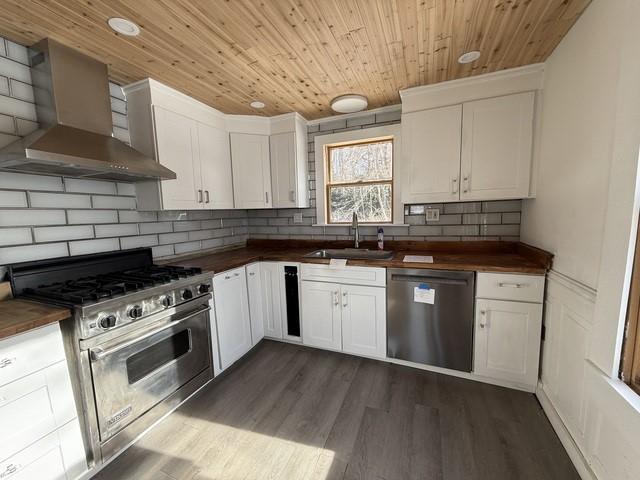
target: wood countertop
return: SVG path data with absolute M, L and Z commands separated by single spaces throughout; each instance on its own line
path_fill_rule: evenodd
M 15 335 L 52 323 L 64 320 L 70 317 L 71 313 L 69 309 L 44 304 L 20 299 L 13 299 L 0 302 L 0 340 Z
M 395 251 L 394 258 L 387 260 L 348 260 L 347 265 L 392 268 L 415 268 L 537 274 L 544 274 L 551 266 L 552 254 L 519 242 L 477 242 L 385 242 L 385 249 Z M 206 271 L 218 273 L 258 261 L 283 261 L 328 264 L 330 260 L 304 257 L 308 253 L 321 248 L 343 248 L 352 246 L 351 242 L 277 241 L 279 240 L 250 240 L 247 247 L 213 253 L 194 255 L 164 262 L 169 264 L 199 267 Z M 403 258 L 407 255 L 432 255 L 434 263 L 404 263 Z M 362 248 L 374 248 L 374 244 L 363 241 Z

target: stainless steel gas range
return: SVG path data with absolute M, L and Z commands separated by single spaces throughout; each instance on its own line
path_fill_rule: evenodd
M 150 426 L 213 378 L 209 315 L 212 284 L 210 275 L 201 273 L 200 269 L 153 265 L 150 248 L 122 251 L 16 264 L 9 267 L 9 276 L 15 293 L 19 296 L 71 308 L 74 316 L 61 324 L 72 378 L 77 379 L 74 388 L 83 424 L 90 465 L 102 463 L 127 446 Z

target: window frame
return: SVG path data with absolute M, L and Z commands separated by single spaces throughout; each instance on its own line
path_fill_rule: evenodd
M 620 378 L 633 390 L 640 395 L 640 224 L 639 224 L 636 238 L 635 251 L 628 303 L 620 367 Z
M 324 183 L 325 197 L 325 218 L 327 225 L 349 225 L 352 221 L 338 222 L 331 221 L 331 202 L 330 189 L 333 187 L 355 187 L 359 186 L 389 184 L 391 189 L 391 220 L 383 222 L 368 222 L 360 221 L 359 223 L 363 225 L 392 225 L 394 222 L 394 182 L 395 148 L 393 135 L 384 137 L 378 137 L 328 144 L 324 145 L 325 153 L 325 179 Z M 349 146 L 365 145 L 391 142 L 391 179 L 387 180 L 378 180 L 338 183 L 331 183 L 331 150 Z
M 313 135 L 313 164 L 310 170 L 315 173 L 314 181 L 315 185 L 314 193 L 311 197 L 312 205 L 316 213 L 316 222 L 312 225 L 326 227 L 326 234 L 332 234 L 332 228 L 340 235 L 349 224 L 337 223 L 327 223 L 327 218 L 325 178 L 327 170 L 326 146 L 343 143 L 353 143 L 357 141 L 370 141 L 376 138 L 393 137 L 393 143 L 393 223 L 380 223 L 381 226 L 389 227 L 396 226 L 407 226 L 404 222 L 404 209 L 401 196 L 401 186 L 404 182 L 405 172 L 404 168 L 401 123 L 397 122 L 384 125 L 374 125 L 364 128 L 354 128 L 333 133 L 329 131 L 325 133 L 321 131 Z M 379 225 L 371 223 L 367 225 Z

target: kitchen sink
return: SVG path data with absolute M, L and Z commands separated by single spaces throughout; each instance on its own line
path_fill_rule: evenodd
M 335 259 L 365 259 L 384 260 L 391 259 L 394 255 L 393 251 L 358 249 L 327 249 L 317 250 L 303 256 L 310 258 Z

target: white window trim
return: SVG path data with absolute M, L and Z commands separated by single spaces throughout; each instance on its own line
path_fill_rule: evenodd
M 393 215 L 394 223 L 382 223 L 381 225 L 404 225 L 404 207 L 401 201 L 400 191 L 402 170 L 401 124 L 388 125 L 335 133 L 317 136 L 314 139 L 315 165 L 316 193 L 316 205 L 317 225 L 328 227 L 344 227 L 346 224 L 333 224 L 327 223 L 325 198 L 326 186 L 325 179 L 326 167 L 325 146 L 343 142 L 353 142 L 382 137 L 393 137 Z

